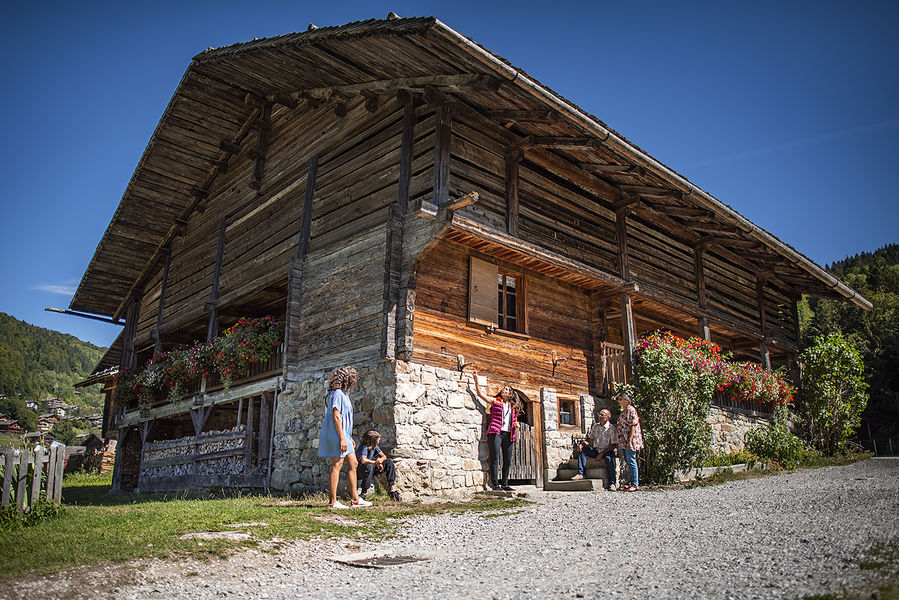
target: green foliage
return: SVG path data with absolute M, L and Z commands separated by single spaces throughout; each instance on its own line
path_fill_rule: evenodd
M 116 375 L 116 400 L 128 406 L 136 404 L 147 409 L 155 402 L 164 398 L 173 403 L 181 400 L 192 382 L 213 372 L 219 373 L 226 390 L 233 380 L 247 374 L 251 364 L 265 362 L 270 358 L 280 341 L 282 328 L 273 316 L 255 319 L 243 318 L 221 335 L 209 342 L 198 342 L 190 347 L 155 355 L 142 367 L 134 370 L 124 369 Z
M 632 389 L 640 416 L 646 448 L 644 454 L 647 479 L 659 483 L 667 483 L 673 480 L 676 472 L 699 465 L 710 450 L 711 427 L 707 420 L 711 400 L 716 391 L 740 402 L 753 401 L 774 405 L 784 405 L 792 399 L 793 390 L 779 374 L 765 371 L 757 365 L 730 361 L 717 344 L 696 338 L 684 340 L 668 332 L 657 332 L 639 340 L 635 349 L 636 367 L 635 384 Z
M 809 453 L 800 439 L 789 431 L 785 424 L 778 423 L 749 430 L 744 438 L 747 450 L 762 460 L 774 463 L 774 467 L 780 467 L 788 469 L 793 469 L 799 466 L 808 457 Z
M 873 310 L 867 311 L 841 300 L 806 298 L 799 305 L 802 342 L 807 347 L 818 336 L 838 332 L 861 354 L 865 367 L 865 379 L 869 386 L 870 399 L 863 414 L 865 438 L 869 427 L 874 437 L 896 437 L 899 433 L 899 244 L 891 244 L 871 253 L 862 253 L 829 266 L 830 271 L 851 285 L 873 303 Z
M 696 365 L 713 353 L 710 346 L 683 346 L 683 341 L 669 334 L 654 334 L 638 342 L 636 357 L 636 384 L 631 390 L 639 413 L 644 439 L 645 476 L 648 480 L 659 483 L 673 482 L 676 471 L 687 469 L 699 463 L 710 447 L 711 427 L 707 420 L 711 399 L 718 384 L 717 378 L 708 371 L 697 369 Z
M 26 431 L 33 431 L 37 429 L 38 425 L 38 417 L 36 413 L 25 405 L 25 401 L 20 398 L 10 397 L 5 398 L 0 398 L 0 413 L 9 415 L 12 419 L 17 420 L 22 428 Z
M 803 366 L 803 385 L 800 391 L 797 407 L 798 421 L 804 436 L 814 448 L 829 456 L 846 451 L 846 441 L 859 426 L 867 401 L 867 385 L 864 379 L 864 368 L 860 354 L 837 332 L 814 339 L 814 344 L 802 352 L 801 359 Z
M 702 467 L 722 467 L 740 464 L 753 464 L 759 461 L 759 456 L 747 451 L 735 451 L 737 452 L 718 453 L 707 456 L 702 463 Z
M 47 500 L 42 491 L 42 498 L 23 513 L 19 513 L 17 505 L 13 503 L 0 507 L 0 532 L 5 532 L 14 531 L 24 527 L 30 527 L 59 517 L 63 510 L 61 506 Z
M 85 388 L 76 397 L 74 384 L 86 378 L 103 355 L 105 350 L 66 334 L 34 326 L 18 320 L 7 314 L 0 312 L 0 394 L 26 401 L 36 401 L 51 396 L 56 396 L 69 403 L 77 404 L 90 409 L 90 413 L 98 412 L 103 404 L 103 396 L 98 390 Z M 27 429 L 35 430 L 36 422 Z

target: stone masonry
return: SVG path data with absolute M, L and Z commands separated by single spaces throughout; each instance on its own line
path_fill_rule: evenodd
M 709 412 L 708 422 L 712 425 L 712 451 L 718 454 L 741 451 L 745 449 L 745 436 L 748 431 L 766 425 L 774 423 L 770 416 L 752 411 L 726 407 L 721 407 L 713 405 Z

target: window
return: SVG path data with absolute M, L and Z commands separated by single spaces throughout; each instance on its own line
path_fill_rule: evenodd
M 566 399 L 558 398 L 558 424 L 562 425 L 577 426 L 577 402 L 572 399 Z
M 500 272 L 498 275 L 498 303 L 497 328 L 510 331 L 518 332 L 518 308 L 517 277 L 512 275 Z
M 469 321 L 486 326 L 487 328 L 523 334 L 527 333 L 525 306 L 525 278 L 520 274 L 501 269 L 495 264 L 471 257 L 470 262 L 469 293 Z

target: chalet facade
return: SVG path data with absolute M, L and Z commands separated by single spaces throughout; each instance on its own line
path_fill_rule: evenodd
M 368 20 L 207 50 L 194 58 L 165 112 L 69 307 L 124 323 L 123 332 L 90 381 L 107 380 L 117 367 L 140 365 L 156 351 L 215 336 L 241 316 L 273 315 L 285 324 L 283 350 L 228 388 L 206 378 L 180 402 L 161 402 L 146 412 L 107 400 L 104 429 L 119 441 L 113 485 L 150 491 L 216 485 L 297 489 L 323 486 L 326 466 L 316 455 L 327 373 L 346 363 L 357 368 L 355 435 L 374 425 L 397 462 L 400 485 L 417 492 L 444 494 L 484 488 L 487 467 L 485 416 L 474 401 L 464 364 L 475 364 L 492 389 L 509 382 L 529 396 L 512 477 L 543 484 L 571 454 L 571 437 L 590 428 L 596 403 L 608 398 L 611 382 L 626 380 L 635 338 L 656 328 L 715 340 L 726 350 L 764 362 L 791 363 L 798 348 L 797 299 L 804 293 L 870 305 L 847 285 L 645 153 L 594 117 L 434 18 Z

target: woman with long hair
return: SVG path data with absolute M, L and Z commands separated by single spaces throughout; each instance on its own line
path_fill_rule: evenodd
M 492 398 L 485 396 L 481 390 L 477 370 L 473 371 L 476 394 L 486 406 L 489 411 L 490 418 L 487 431 L 488 442 L 490 449 L 491 487 L 496 490 L 513 491 L 509 484 L 509 476 L 511 464 L 511 448 L 517 438 L 518 422 L 518 415 L 523 412 L 523 406 L 518 394 L 511 386 L 506 385 Z M 497 463 L 501 453 L 502 459 L 502 479 L 498 479 L 498 469 Z
M 352 500 L 352 507 L 371 506 L 370 502 L 357 496 L 357 462 L 354 443 L 352 439 L 353 419 L 353 409 L 347 392 L 356 382 L 356 371 L 352 367 L 344 366 L 328 375 L 329 392 L 325 405 L 325 414 L 322 421 L 318 453 L 319 457 L 328 458 L 332 460 L 329 476 L 329 509 L 342 509 L 351 508 L 337 500 L 337 489 L 341 470 L 346 459 L 348 468 L 347 481 Z

